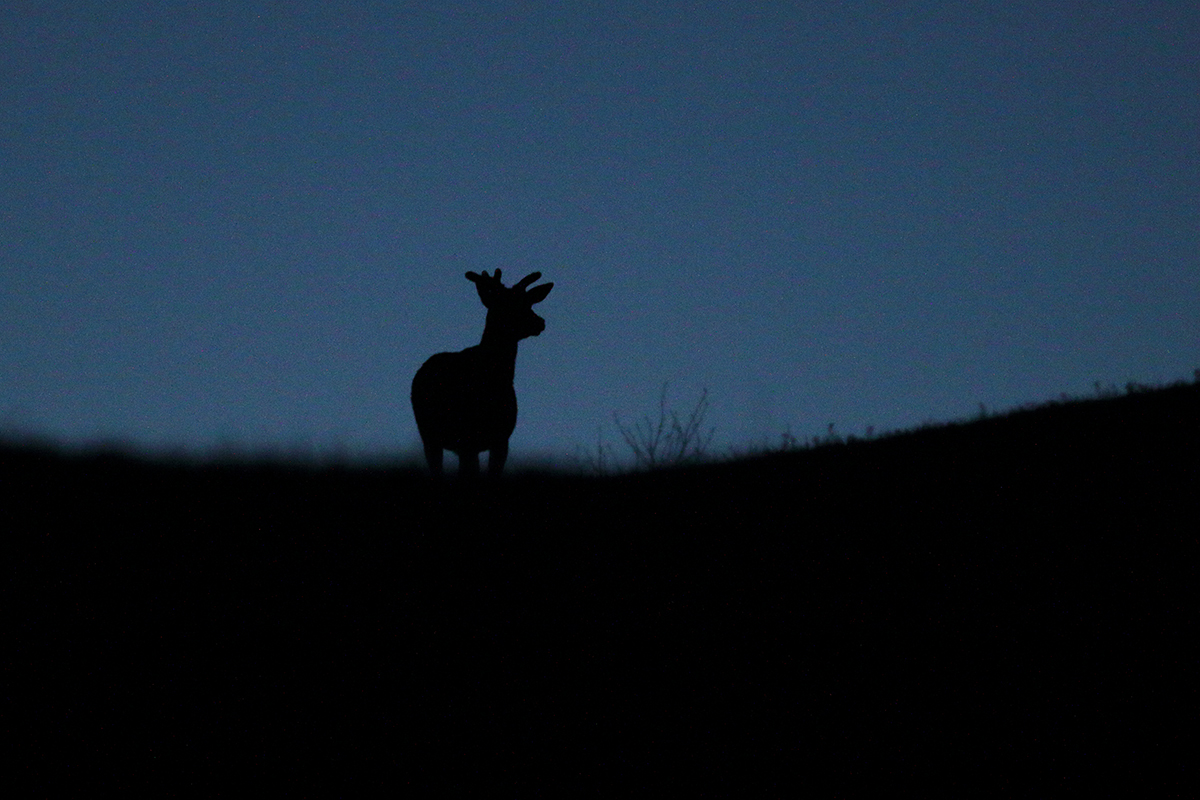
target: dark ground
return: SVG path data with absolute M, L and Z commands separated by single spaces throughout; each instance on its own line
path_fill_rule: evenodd
M 402 470 L 170 464 L 113 455 L 67 456 L 29 446 L 0 448 L 0 521 L 5 633 L 3 731 L 18 741 L 8 774 L 30 776 L 45 795 L 59 782 L 128 786 L 163 782 L 180 792 L 232 793 L 265 783 L 303 795 L 411 786 L 452 794 L 486 781 L 496 793 L 601 796 L 687 784 L 720 794 L 759 785 L 782 797 L 801 787 L 848 795 L 861 786 L 958 786 L 962 792 L 1157 784 L 1182 788 L 1195 780 L 1196 670 L 1200 383 L 1039 408 L 967 424 L 681 471 L 596 479 L 531 474 L 477 487 L 441 486 Z

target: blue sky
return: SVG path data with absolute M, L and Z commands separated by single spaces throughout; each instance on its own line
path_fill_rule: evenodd
M 619 444 L 611 414 L 630 420 L 656 409 L 661 384 L 670 381 L 670 404 L 686 411 L 707 387 L 716 449 L 838 430 L 858 434 L 968 416 L 1106 385 L 1190 378 L 1200 355 L 1200 6 L 1165 2 L 970 3 L 126 3 L 6 3 L 0 11 L 0 428 L 78 443 L 111 438 L 154 449 L 281 449 L 375 455 L 409 451 L 418 443 L 407 395 L 412 374 L 428 355 L 477 343 L 485 313 L 463 272 L 502 268 L 509 283 L 536 269 L 556 287 L 539 309 L 547 331 L 520 346 L 516 384 L 521 409 L 512 456 L 570 455 L 602 437 Z

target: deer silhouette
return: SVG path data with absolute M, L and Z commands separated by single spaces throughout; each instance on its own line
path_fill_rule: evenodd
M 545 299 L 555 284 L 549 283 L 527 290 L 542 274 L 535 271 L 507 289 L 501 281 L 501 269 L 496 269 L 494 274 L 467 272 L 465 277 L 474 283 L 487 314 L 481 343 L 458 352 L 445 352 L 432 355 L 418 370 L 412 382 L 411 403 L 430 471 L 439 477 L 443 471 L 443 450 L 454 452 L 459 458 L 459 475 L 469 477 L 479 474 L 478 453 L 489 450 L 488 474 L 496 477 L 501 473 L 508 454 L 508 441 L 516 425 L 517 405 L 513 383 L 518 343 L 523 338 L 540 335 L 546 323 L 531 307 Z

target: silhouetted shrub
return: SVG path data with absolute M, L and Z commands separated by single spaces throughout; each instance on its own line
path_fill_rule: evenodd
M 705 434 L 703 427 L 708 408 L 706 387 L 686 420 L 682 420 L 677 412 L 666 408 L 667 384 L 664 382 L 660 396 L 658 420 L 652 420 L 648 414 L 631 427 L 622 422 L 618 414 L 614 412 L 614 421 L 634 457 L 636 468 L 651 469 L 697 462 L 706 458 L 715 429 L 711 428 Z

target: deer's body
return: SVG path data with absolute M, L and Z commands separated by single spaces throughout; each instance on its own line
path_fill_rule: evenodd
M 543 300 L 554 284 L 545 284 L 527 292 L 526 287 L 541 276 L 536 272 L 507 289 L 500 281 L 500 269 L 494 275 L 467 273 L 467 278 L 475 282 L 482 302 L 489 309 L 481 344 L 456 352 L 438 353 L 427 360 L 414 376 L 411 395 L 413 410 L 429 467 L 436 476 L 442 473 L 443 450 L 449 450 L 459 456 L 460 474 L 478 473 L 478 453 L 489 450 L 489 474 L 500 475 L 507 457 L 508 441 L 516 425 L 517 406 L 513 380 L 519 339 L 540 334 L 545 326 L 544 320 L 532 311 L 532 305 Z

